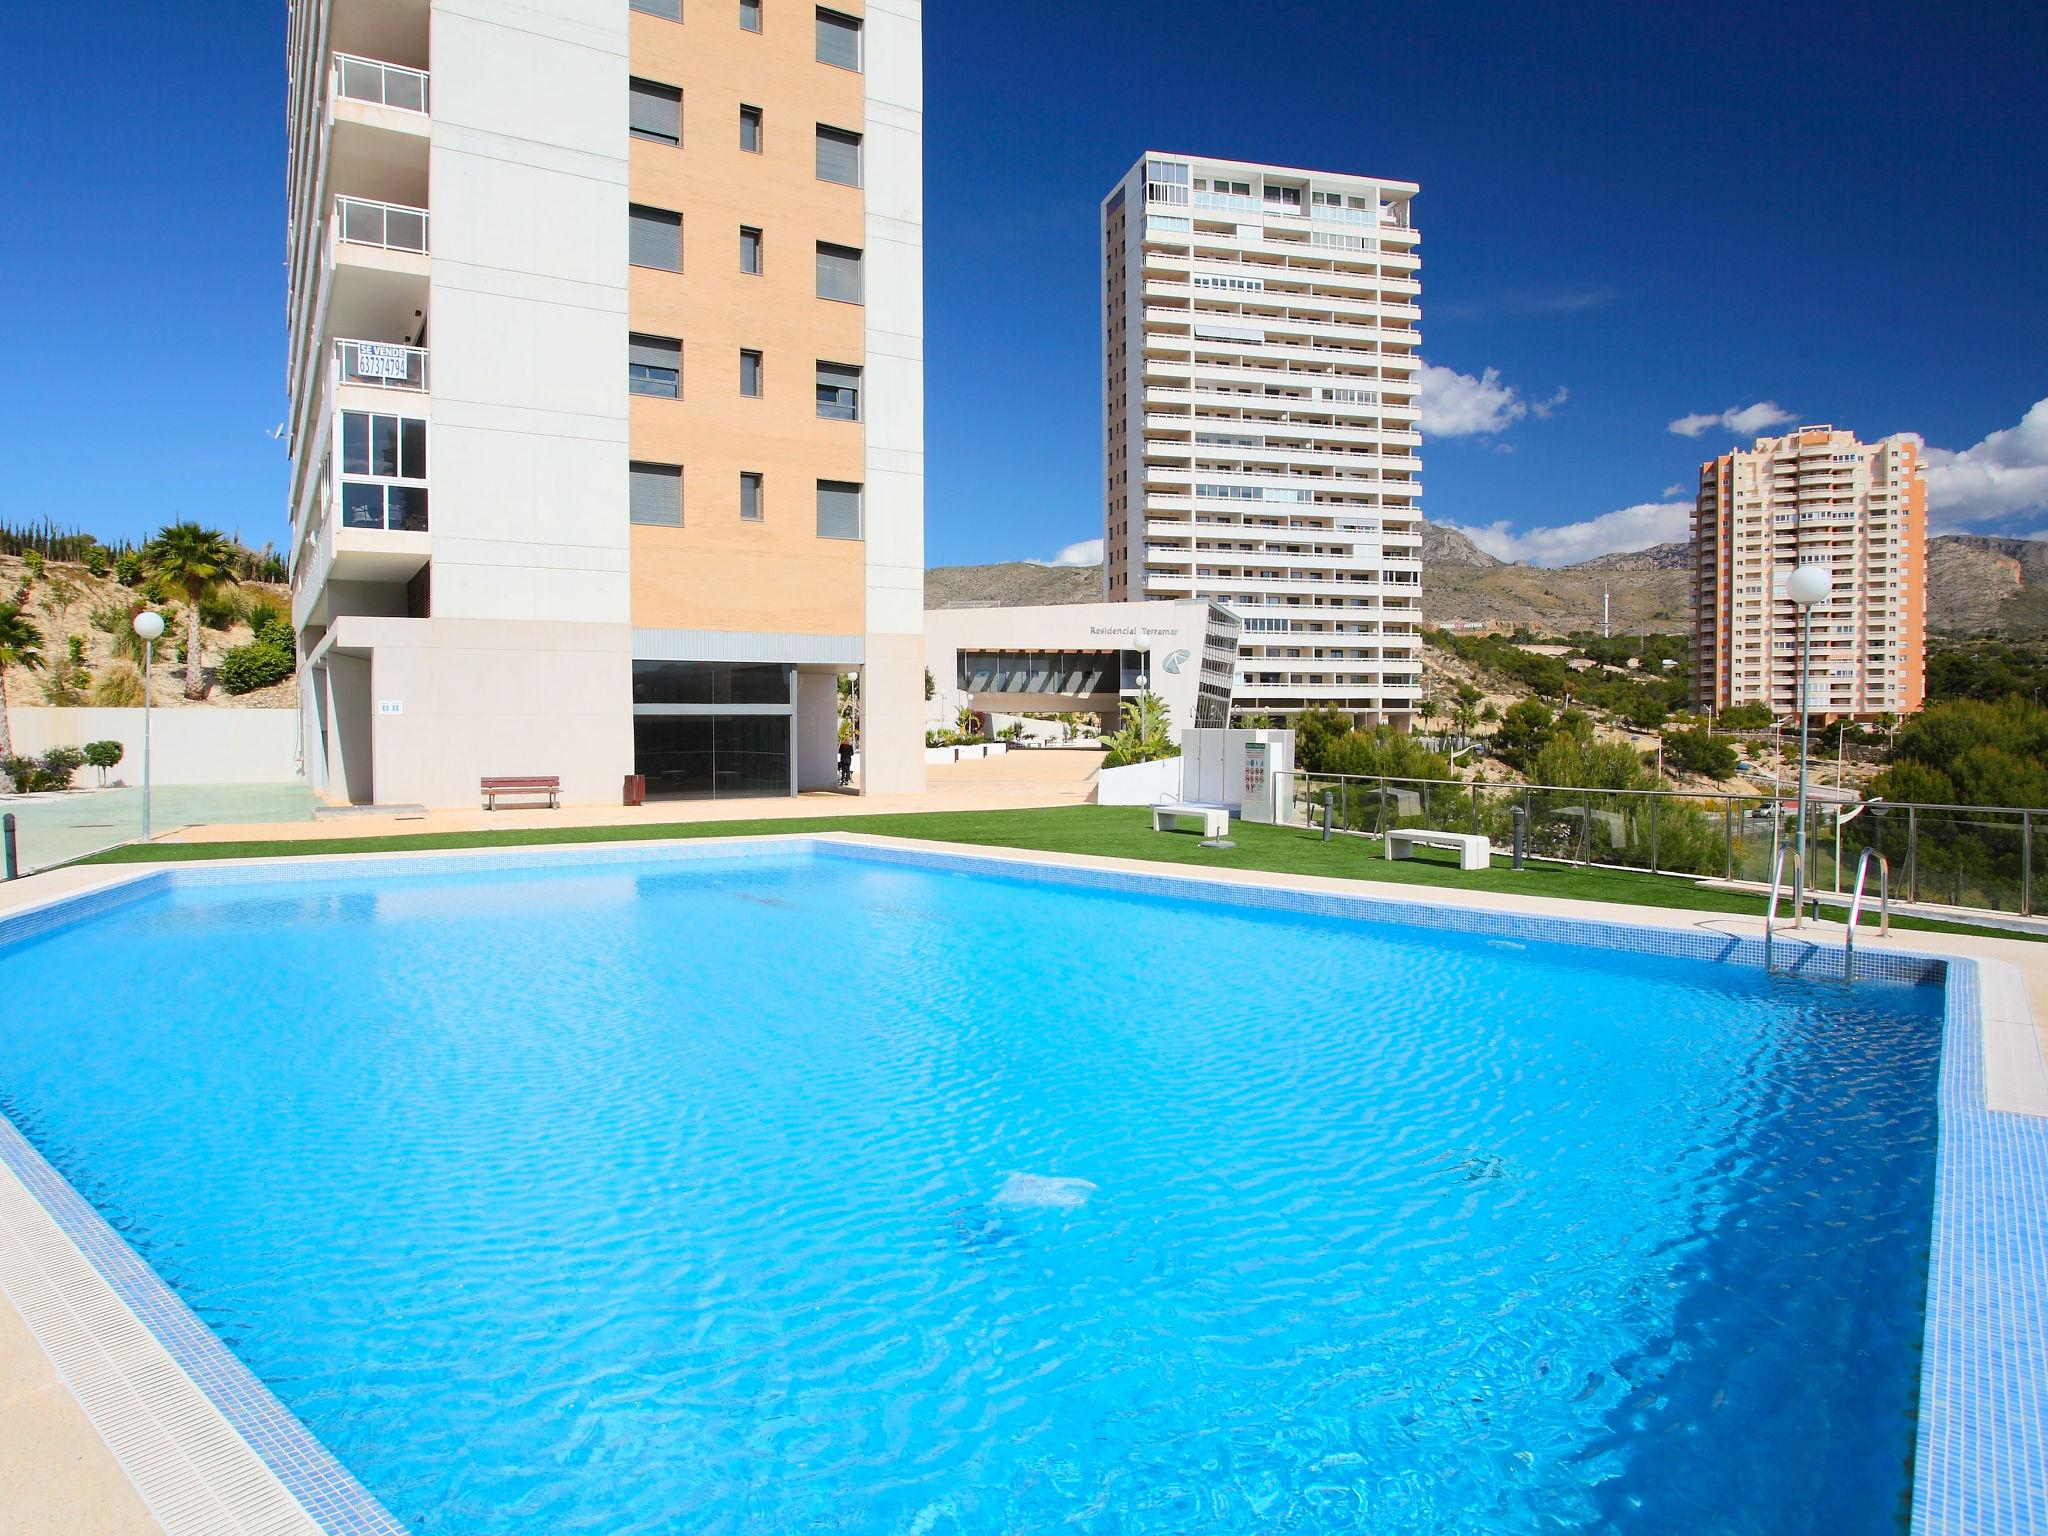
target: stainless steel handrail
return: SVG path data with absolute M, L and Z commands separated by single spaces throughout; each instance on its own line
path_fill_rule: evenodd
M 1790 861 L 1794 874 L 1794 890 L 1798 889 L 1799 877 L 1803 872 L 1803 861 L 1797 848 L 1790 844 L 1781 844 L 1776 854 L 1764 929 L 1764 966 L 1768 975 L 1772 968 L 1773 938 L 1786 864 Z M 1801 914 L 1795 902 L 1792 926 L 1799 927 L 1801 920 Z
M 1844 975 L 1845 982 L 1853 982 L 1853 951 L 1865 894 L 1865 883 L 1869 864 L 1874 858 L 1880 871 L 1880 938 L 1889 937 L 1889 863 L 1884 854 L 1874 847 L 1867 847 L 1862 852 L 1858 861 L 1853 895 L 1848 914 L 1845 938 Z

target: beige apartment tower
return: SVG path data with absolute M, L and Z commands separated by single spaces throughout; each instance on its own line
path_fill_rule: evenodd
M 289 343 L 292 565 L 308 778 L 332 800 L 473 804 L 482 776 L 557 775 L 566 800 L 617 804 L 627 774 L 645 774 L 653 796 L 785 795 L 834 782 L 840 677 L 859 678 L 862 788 L 881 793 L 921 788 L 923 502 L 921 5 L 908 0 L 295 0 L 289 26 Z
M 1338 709 L 1362 724 L 1412 725 L 1421 695 L 1421 580 L 1418 233 L 1412 221 L 1413 183 L 1154 152 L 1139 160 L 1101 203 L 1105 507 L 1105 595 L 1112 600 L 1208 598 L 1228 605 L 1244 623 L 1233 711 L 1289 719 L 1306 707 Z
M 1925 699 L 1926 495 L 1920 439 L 1903 433 L 1866 445 L 1849 432 L 1817 425 L 1756 442 L 1702 464 L 1694 520 L 1694 699 L 1701 710 L 1764 702 L 1779 718 L 1798 716 L 1802 622 L 1796 605 L 1784 596 L 1785 581 L 1800 564 L 1820 566 L 1832 579 L 1832 595 L 1814 607 L 1812 661 L 1807 683 L 1807 709 L 1813 717 L 1867 719 L 1916 711 Z

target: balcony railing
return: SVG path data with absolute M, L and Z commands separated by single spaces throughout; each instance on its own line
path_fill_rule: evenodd
M 365 480 L 351 477 L 342 481 L 339 526 L 347 530 L 363 531 L 424 532 L 429 531 L 427 486 L 419 484 L 403 484 L 385 480 Z
M 334 60 L 334 89 L 337 96 L 425 114 L 429 109 L 429 77 L 427 72 L 346 54 L 336 54 Z
M 428 212 L 423 209 L 347 196 L 337 196 L 336 217 L 341 242 L 425 254 L 428 249 Z
M 335 352 L 338 383 L 416 392 L 429 390 L 428 349 L 403 344 L 336 339 Z

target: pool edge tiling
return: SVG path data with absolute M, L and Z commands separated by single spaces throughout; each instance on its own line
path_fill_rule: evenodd
M 170 1536 L 198 1530 L 323 1531 L 332 1536 L 398 1536 L 404 1529 L 243 1365 L 2 1115 L 0 1119 L 0 1282 Z M 1913 1536 L 2048 1536 L 2048 1119 L 1990 1106 L 1986 1062 L 2027 1020 L 2024 992 L 1978 959 L 1865 948 L 1856 953 L 1856 977 L 1945 986 L 1937 1166 L 1911 1516 Z M 508 869 L 580 868 L 794 852 L 1319 915 L 1742 965 L 1761 964 L 1762 941 L 1744 935 L 1332 891 L 1304 882 L 1141 870 L 1005 851 L 965 852 L 857 836 L 800 834 L 679 843 L 237 862 L 152 870 L 0 917 L 0 948 L 102 915 L 164 890 L 250 882 L 295 883 Z M 1840 949 L 1788 937 L 1779 941 L 1782 969 L 1805 980 L 1841 979 Z M 138 1344 L 139 1328 L 213 1411 L 195 1413 Z M 270 1475 L 258 1480 L 218 1443 L 224 1423 Z M 54 1232 L 91 1273 L 60 1277 L 48 1243 Z M 161 1430 L 137 1440 L 137 1404 Z M 303 1523 L 278 1508 L 279 1487 L 301 1508 Z M 111 1372 L 128 1378 L 125 1398 L 97 1379 Z

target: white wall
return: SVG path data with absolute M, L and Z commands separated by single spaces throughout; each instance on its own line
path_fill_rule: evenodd
M 433 380 L 430 450 L 433 612 L 436 618 L 623 624 L 629 621 L 627 478 L 627 6 L 591 0 L 433 0 L 432 279 L 430 309 Z
M 1099 772 L 1095 804 L 1124 806 L 1151 805 L 1163 798 L 1180 795 L 1183 767 L 1181 758 L 1177 757 L 1146 763 L 1103 769 Z
M 151 778 L 157 785 L 282 784 L 299 782 L 299 711 L 290 709 L 173 708 L 151 710 Z M 121 740 L 126 755 L 108 777 L 140 784 L 143 764 L 143 713 L 142 709 L 15 707 L 8 712 L 16 752 L 34 757 L 56 746 L 83 746 L 92 740 Z M 83 786 L 97 783 L 97 772 L 83 768 L 73 782 Z
M 865 236 L 865 665 L 863 671 L 863 789 L 870 793 L 913 793 L 924 788 L 922 736 L 924 513 L 924 224 L 921 0 L 870 0 L 864 10 L 866 107 L 864 128 Z

